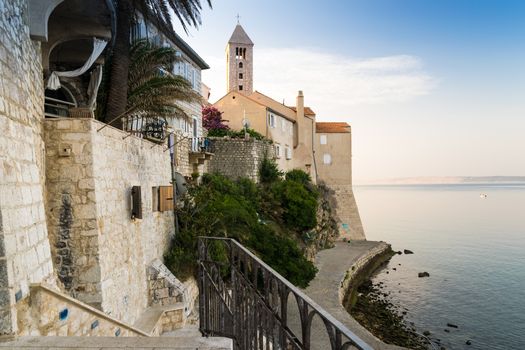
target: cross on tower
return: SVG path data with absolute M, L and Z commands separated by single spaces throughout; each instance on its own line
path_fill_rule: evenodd
M 240 24 L 240 16 L 238 13 L 236 17 L 237 19 L 237 24 Z

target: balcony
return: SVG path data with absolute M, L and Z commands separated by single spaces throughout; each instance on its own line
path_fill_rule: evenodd
M 164 118 L 158 117 L 130 116 L 123 119 L 123 130 L 134 136 L 148 140 L 155 143 L 163 143 L 167 136 L 167 122 Z

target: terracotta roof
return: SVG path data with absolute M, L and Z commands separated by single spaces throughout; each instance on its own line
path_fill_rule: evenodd
M 317 122 L 316 125 L 316 133 L 350 133 L 350 126 L 348 123 L 344 122 Z
M 258 91 L 255 91 L 247 97 L 252 100 L 269 108 L 273 111 L 282 116 L 290 121 L 295 122 L 296 112 L 290 108 L 266 95 L 265 95 Z
M 304 111 L 305 115 L 310 116 L 314 116 L 317 114 L 309 107 L 304 107 Z M 296 107 L 294 106 L 289 106 L 287 107 L 293 110 L 293 111 L 297 112 Z
M 243 28 L 240 24 L 237 24 L 229 40 L 229 43 L 233 43 L 249 45 L 253 45 L 253 43 Z

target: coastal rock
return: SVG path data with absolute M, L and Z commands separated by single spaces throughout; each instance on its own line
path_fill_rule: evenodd
M 397 251 L 396 254 L 401 255 L 402 253 L 402 251 Z
M 420 272 L 419 274 L 418 272 L 418 277 L 420 278 L 424 277 L 428 277 L 431 275 L 427 272 Z
M 467 340 L 466 343 L 466 345 L 471 345 L 472 343 L 472 341 L 471 340 Z
M 404 249 L 404 254 L 414 254 L 413 251 L 406 249 Z
M 431 332 L 427 330 L 423 332 L 424 337 L 425 336 L 429 336 L 431 333 Z
M 444 329 L 444 332 L 449 333 L 450 333 L 450 330 L 448 329 Z
M 454 328 L 458 328 L 458 326 L 454 324 L 448 323 L 447 322 L 447 327 Z

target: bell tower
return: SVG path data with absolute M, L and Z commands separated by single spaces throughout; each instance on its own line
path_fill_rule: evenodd
M 254 44 L 248 36 L 241 25 L 238 22 L 228 42 L 226 49 L 227 75 L 227 92 L 236 91 L 249 96 L 253 91 L 253 48 Z

